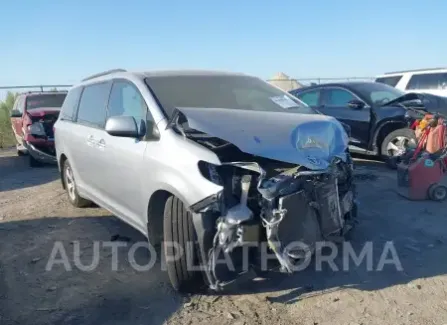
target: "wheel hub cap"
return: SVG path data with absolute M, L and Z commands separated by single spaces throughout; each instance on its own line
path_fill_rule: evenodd
M 390 141 L 387 146 L 387 151 L 389 156 L 399 156 L 403 154 L 407 148 L 410 143 L 414 143 L 414 140 L 403 136 L 398 136 Z

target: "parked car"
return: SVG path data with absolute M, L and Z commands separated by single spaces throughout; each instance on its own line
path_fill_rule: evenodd
M 407 109 L 402 103 L 407 101 L 404 92 L 385 84 L 372 82 L 347 82 L 343 83 L 331 83 L 312 86 L 291 91 L 290 93 L 322 113 L 334 117 L 350 126 L 350 151 L 358 153 L 379 156 L 387 158 L 402 154 L 409 145 L 414 145 L 416 141 L 414 132 L 408 128 Z M 390 159 L 390 164 L 395 160 Z
M 55 128 L 56 151 L 63 187 L 67 190 L 69 202 L 78 207 L 88 206 L 92 201 L 108 210 L 146 235 L 153 245 L 163 241 L 168 274 L 174 288 L 183 291 L 195 291 L 203 281 L 212 289 L 219 289 L 235 279 L 244 269 L 243 265 L 259 264 L 258 253 L 262 243 L 268 242 L 282 269 L 287 272 L 293 272 L 295 260 L 307 257 L 317 242 L 341 237 L 351 228 L 356 214 L 355 193 L 352 183 L 352 163 L 347 149 L 348 138 L 342 126 L 336 119 L 320 114 L 294 97 L 260 79 L 240 74 L 204 71 L 129 72 L 119 69 L 101 73 L 85 79 L 70 90 Z M 246 243 L 258 245 L 249 250 L 250 264 L 240 263 Z M 221 263 L 222 251 L 231 255 L 234 266 Z M 301 242 L 306 248 L 290 245 L 297 241 Z M 201 271 L 195 271 L 188 266 L 201 266 Z M 175 255 L 178 246 L 185 254 Z
M 390 72 L 376 77 L 375 82 L 383 83 L 391 86 L 406 92 L 420 92 L 443 96 L 447 96 L 447 68 L 437 68 L 433 69 L 425 69 Z
M 17 155 L 24 155 L 29 154 L 29 164 L 33 167 L 39 166 L 43 163 L 56 163 L 54 144 L 53 126 L 57 119 L 63 102 L 68 91 L 44 91 L 40 92 L 29 92 L 18 95 L 15 101 L 11 114 L 11 122 L 16 141 Z

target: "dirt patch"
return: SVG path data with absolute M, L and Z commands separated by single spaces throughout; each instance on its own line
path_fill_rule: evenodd
M 365 261 L 357 266 L 351 264 L 345 271 L 342 257 L 335 259 L 335 268 L 327 263 L 317 272 L 313 260 L 308 268 L 291 276 L 273 272 L 237 282 L 221 295 L 210 294 L 187 297 L 178 295 L 171 290 L 165 272 L 161 271 L 159 265 L 149 271 L 136 271 L 127 260 L 128 247 L 134 243 L 146 241 L 142 235 L 100 208 L 76 209 L 69 205 L 61 188 L 57 169 L 53 167 L 29 169 L 25 157 L 16 157 L 13 152 L 2 152 L 0 159 L 0 324 L 164 324 L 320 324 L 447 324 L 446 247 L 447 211 L 442 203 L 405 201 L 394 192 L 395 174 L 378 163 L 361 162 L 357 165 L 356 178 L 358 184 L 360 222 L 350 242 L 356 252 L 360 252 L 367 242 L 371 242 L 375 252 L 371 261 L 372 271 Z M 122 242 L 125 247 L 121 250 L 117 270 L 112 270 L 112 256 L 110 248 L 101 246 L 99 266 L 91 271 L 82 271 L 72 263 L 76 247 L 81 251 L 84 265 L 91 264 L 95 241 L 107 242 L 113 240 Z M 73 268 L 68 272 L 63 264 L 56 265 L 49 271 L 45 269 L 56 242 L 62 243 Z M 382 271 L 376 271 L 381 259 L 381 253 L 388 242 L 392 242 L 403 270 L 397 270 L 395 265 L 385 265 Z M 148 253 L 143 251 L 135 256 L 141 266 L 150 259 Z

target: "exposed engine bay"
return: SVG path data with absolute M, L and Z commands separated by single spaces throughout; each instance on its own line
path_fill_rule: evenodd
M 345 146 L 342 154 L 332 156 L 330 160 L 323 163 L 316 162 L 319 158 L 307 156 L 310 166 L 318 166 L 313 169 L 303 165 L 259 156 L 242 150 L 227 139 L 217 137 L 196 129 L 187 128 L 179 123 L 175 123 L 175 128 L 185 137 L 201 144 L 216 153 L 222 164 L 217 166 L 204 161 L 199 162 L 199 168 L 203 176 L 215 184 L 222 186 L 222 191 L 190 206 L 200 248 L 201 262 L 205 264 L 207 281 L 211 289 L 216 290 L 231 282 L 239 275 L 245 271 L 242 248 L 250 246 L 249 255 L 250 265 L 260 264 L 259 256 L 261 243 L 267 243 L 269 249 L 275 256 L 282 272 L 293 273 L 296 263 L 310 257 L 315 250 L 317 242 L 340 239 L 352 228 L 356 218 L 355 187 L 353 181 L 353 163 Z M 313 137 L 305 138 L 308 148 L 321 148 L 322 144 Z M 216 261 L 223 259 L 225 254 L 231 256 L 233 269 Z

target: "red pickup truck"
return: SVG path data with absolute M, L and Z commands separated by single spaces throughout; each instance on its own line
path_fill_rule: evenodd
M 66 91 L 45 91 L 43 92 L 30 92 L 21 94 L 16 98 L 11 115 L 11 123 L 16 140 L 17 154 L 21 156 L 28 154 L 30 166 L 35 167 L 39 166 L 44 163 L 56 163 L 53 126 L 58 117 L 67 93 Z

